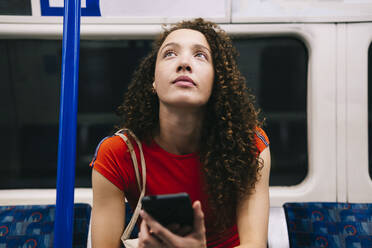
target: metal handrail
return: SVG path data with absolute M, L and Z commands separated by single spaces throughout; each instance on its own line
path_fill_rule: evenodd
M 62 57 L 61 91 L 60 104 L 59 131 L 58 160 L 57 179 L 56 211 L 54 229 L 54 248 L 68 248 L 72 247 L 73 227 L 73 215 L 75 172 L 76 148 L 77 105 L 78 101 L 78 80 L 79 60 L 81 4 L 80 0 L 64 0 L 64 15 Z

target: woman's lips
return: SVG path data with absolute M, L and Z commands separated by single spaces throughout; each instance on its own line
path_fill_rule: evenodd
M 174 84 L 174 85 L 182 87 L 195 87 L 195 86 L 192 82 L 186 81 L 176 81 Z
M 181 87 L 192 87 L 196 86 L 196 85 L 192 79 L 190 77 L 186 76 L 180 76 L 176 78 L 173 82 L 173 84 L 174 84 Z

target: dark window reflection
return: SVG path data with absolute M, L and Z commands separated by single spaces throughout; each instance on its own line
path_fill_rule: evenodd
M 31 15 L 31 0 L 11 0 L 5 1 L 7 0 L 4 0 L 0 1 L 0 15 Z
M 285 185 L 294 185 L 300 183 L 305 177 L 307 173 L 308 163 L 307 140 L 307 117 L 306 113 L 307 85 L 307 77 L 308 57 L 307 50 L 303 43 L 297 39 L 280 37 L 280 38 L 235 39 L 235 44 L 239 50 L 240 56 L 238 61 L 242 72 L 246 78 L 248 86 L 253 89 L 253 92 L 256 96 L 257 105 L 262 111 L 262 116 L 266 118 L 264 129 L 269 136 L 272 161 L 270 180 L 270 186 Z
M 369 147 L 368 145 L 369 153 L 369 173 L 371 180 L 372 178 L 372 120 L 372 112 L 371 114 L 372 108 L 372 99 L 371 101 L 372 93 L 372 43 L 371 43 L 368 50 L 368 137 Z
M 0 144 L 0 189 L 11 188 L 54 188 L 56 184 L 57 155 L 61 56 L 61 41 L 45 40 L 0 40 L 0 70 L 2 77 L 0 85 L 0 136 L 2 140 Z M 271 142 L 272 162 L 271 185 L 293 185 L 302 181 L 307 174 L 307 128 L 306 123 L 307 52 L 302 42 L 292 38 L 264 38 L 256 39 L 238 38 L 234 41 L 241 55 L 238 61 L 241 69 L 254 93 L 257 97 L 257 102 L 267 120 L 264 129 L 268 134 Z M 110 134 L 118 120 L 113 112 L 121 101 L 134 70 L 138 63 L 151 49 L 151 40 L 101 41 L 91 41 L 81 40 L 80 52 L 79 93 L 77 143 L 76 187 L 91 187 L 89 163 L 98 143 L 102 138 Z
M 54 188 L 56 184 L 56 176 L 58 141 L 59 100 L 61 65 L 61 41 L 45 40 L 0 40 L 0 70 L 2 77 L 0 85 L 0 136 L 2 140 L 0 147 L 0 188 Z M 81 41 L 80 48 L 79 95 L 77 141 L 76 187 L 86 187 L 91 185 L 89 164 L 96 146 L 101 139 L 111 133 L 117 121 L 114 111 L 121 101 L 135 67 L 140 59 L 148 53 L 151 47 L 151 42 L 147 40 L 119 41 Z

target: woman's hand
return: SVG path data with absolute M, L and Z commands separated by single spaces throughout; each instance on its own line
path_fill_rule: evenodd
M 196 201 L 193 205 L 194 213 L 194 227 L 191 233 L 190 233 L 185 236 L 180 236 L 173 233 L 168 229 L 164 227 L 145 212 L 141 210 L 141 216 L 143 220 L 141 224 L 139 236 L 139 248 L 152 247 L 165 247 L 174 248 L 172 247 L 180 248 L 184 247 L 191 248 L 206 248 L 206 241 L 204 219 L 204 215 L 202 211 L 200 202 Z M 183 230 L 180 230 L 180 234 L 182 234 Z

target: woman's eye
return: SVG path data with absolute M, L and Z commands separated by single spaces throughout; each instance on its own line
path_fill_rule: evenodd
M 202 58 L 207 59 L 207 55 L 205 53 L 201 52 L 198 52 L 194 55 L 197 57 L 198 57 Z
M 170 50 L 171 51 L 167 51 L 164 53 L 164 57 L 171 57 L 176 55 L 176 53 L 175 52 Z

